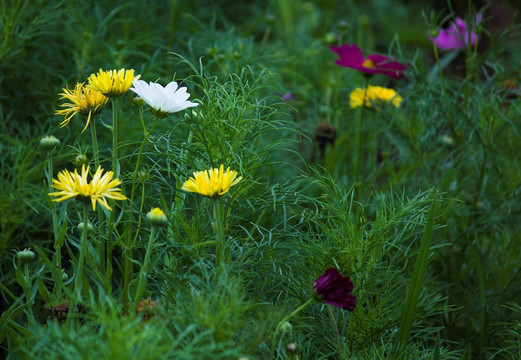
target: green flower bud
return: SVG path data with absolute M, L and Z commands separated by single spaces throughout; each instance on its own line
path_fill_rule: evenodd
M 81 154 L 79 154 L 75 157 L 74 162 L 74 164 L 78 167 L 82 166 L 82 165 L 87 163 L 87 159 L 85 155 Z
M 329 44 L 333 44 L 336 43 L 337 39 L 337 38 L 336 34 L 332 32 L 328 32 L 325 36 L 324 41 Z
M 141 97 L 137 96 L 132 100 L 132 105 L 136 107 L 142 107 L 145 103 L 145 102 Z
M 290 343 L 286 345 L 286 351 L 291 354 L 294 354 L 298 352 L 298 345 L 295 343 Z
M 283 323 L 280 328 L 280 331 L 284 334 L 288 333 L 292 331 L 292 326 L 290 322 L 287 321 Z
M 87 222 L 87 229 L 88 233 L 93 233 L 95 230 L 94 226 L 89 222 L 88 224 Z M 84 223 L 82 222 L 81 221 L 78 225 L 78 229 L 80 233 L 82 233 L 84 229 Z
M 159 208 L 157 207 L 151 210 L 151 211 L 147 213 L 147 219 L 153 227 L 160 227 L 164 226 L 168 224 L 168 219 L 164 212 Z
M 149 173 L 146 171 L 143 170 L 139 172 L 138 177 L 138 181 L 143 182 L 145 182 L 149 177 Z
M 268 14 L 267 16 L 266 14 L 265 20 L 266 24 L 270 26 L 274 24 L 276 19 L 276 17 L 272 14 Z
M 32 251 L 26 248 L 27 249 L 21 250 L 23 251 L 18 251 L 16 255 L 19 260 L 25 263 L 28 263 L 34 259 L 35 255 Z
M 60 145 L 60 140 L 56 138 L 56 137 L 52 135 L 47 135 L 49 136 L 45 136 L 40 140 L 40 144 L 44 149 L 48 150 L 51 150 Z
M 62 269 L 61 272 L 61 276 L 62 282 L 66 282 L 69 278 L 68 274 L 66 273 L 64 269 Z
M 338 22 L 337 26 L 339 31 L 343 32 L 347 32 L 349 25 L 346 21 L 342 20 Z

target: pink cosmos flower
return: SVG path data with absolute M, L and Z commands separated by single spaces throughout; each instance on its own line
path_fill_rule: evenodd
M 351 311 L 355 310 L 356 302 L 356 297 L 350 293 L 353 289 L 353 285 L 349 277 L 343 277 L 337 269 L 329 268 L 316 281 L 313 288 L 317 298 L 323 302 L 330 305 Z
M 345 44 L 338 47 L 330 46 L 330 49 L 339 55 L 340 59 L 334 61 L 339 65 L 357 70 L 369 75 L 376 74 L 382 74 L 395 79 L 404 77 L 403 73 L 407 66 L 395 61 L 390 61 L 388 57 L 376 54 L 364 58 L 363 54 L 359 47 L 355 44 L 351 45 Z
M 447 29 L 442 29 L 435 38 L 429 37 L 430 42 L 434 42 L 439 49 L 448 50 L 463 49 L 467 47 L 469 40 L 469 30 L 465 21 L 458 17 L 455 20 Z M 480 23 L 482 19 L 482 14 L 478 13 L 473 21 L 472 28 L 470 31 L 470 45 L 474 46 L 479 36 L 474 31 L 475 25 Z

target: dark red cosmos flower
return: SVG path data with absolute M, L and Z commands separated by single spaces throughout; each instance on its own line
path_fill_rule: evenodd
M 403 73 L 407 66 L 395 61 L 389 61 L 389 58 L 385 56 L 376 54 L 364 58 L 363 54 L 359 47 L 355 44 L 351 45 L 345 44 L 338 47 L 330 46 L 331 50 L 335 52 L 339 55 L 340 59 L 334 61 L 338 65 L 354 69 L 370 75 L 375 74 L 382 74 L 390 77 L 396 79 L 404 77 Z
M 348 310 L 349 311 L 353 311 L 356 305 L 356 297 L 350 293 L 353 289 L 353 285 L 349 277 L 342 277 L 339 271 L 333 268 L 328 268 L 316 281 L 313 288 L 319 300 L 333 306 Z

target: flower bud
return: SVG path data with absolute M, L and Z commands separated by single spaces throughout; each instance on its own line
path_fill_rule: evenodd
M 27 249 L 21 250 L 23 251 L 18 251 L 16 255 L 18 259 L 24 263 L 28 263 L 34 259 L 35 255 L 32 251 L 26 248 Z
M 87 159 L 85 155 L 81 154 L 79 154 L 75 157 L 74 162 L 74 164 L 78 167 L 82 166 L 82 165 L 87 163 Z
M 69 278 L 68 274 L 66 273 L 64 269 L 62 269 L 61 272 L 61 276 L 62 282 L 66 282 Z
M 294 354 L 298 352 L 298 345 L 295 343 L 290 343 L 286 345 L 286 351 L 291 354 Z
M 168 219 L 164 212 L 159 208 L 157 207 L 151 210 L 151 211 L 147 213 L 147 219 L 153 227 L 160 227 L 164 226 L 168 224 Z
M 288 333 L 292 331 L 292 326 L 290 322 L 287 321 L 283 323 L 280 328 L 280 331 L 284 334 Z
M 265 20 L 266 24 L 270 26 L 274 24 L 276 19 L 276 17 L 272 14 L 268 14 L 267 16 L 266 14 Z
M 60 140 L 56 138 L 56 137 L 52 135 L 47 135 L 49 136 L 45 136 L 40 140 L 40 144 L 44 149 L 48 150 L 51 150 L 60 145 Z
M 325 36 L 324 41 L 329 44 L 333 44 L 336 43 L 337 39 L 337 35 L 336 34 L 332 32 L 328 32 Z
M 132 100 L 132 105 L 136 107 L 142 107 L 145 103 L 145 102 L 141 97 L 137 96 Z
M 139 172 L 138 177 L 138 181 L 143 182 L 145 182 L 149 177 L 149 173 L 146 171 L 143 170 Z
M 337 26 L 339 31 L 342 32 L 347 32 L 349 25 L 346 21 L 342 20 L 338 22 Z
M 87 222 L 87 229 L 88 233 L 93 233 L 95 230 L 94 226 L 89 222 L 88 224 Z M 82 233 L 84 229 L 84 223 L 82 222 L 81 221 L 78 225 L 78 229 L 80 233 Z

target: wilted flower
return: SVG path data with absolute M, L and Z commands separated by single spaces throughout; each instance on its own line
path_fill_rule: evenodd
M 220 196 L 228 192 L 230 188 L 239 182 L 242 178 L 242 176 L 237 177 L 237 171 L 231 171 L 229 167 L 224 172 L 224 165 L 221 165 L 219 169 L 215 168 L 210 170 L 200 171 L 193 172 L 193 177 L 191 177 L 183 184 L 182 189 L 189 192 L 195 192 L 211 198 L 213 197 Z
M 375 104 L 376 105 L 383 103 L 392 103 L 395 107 L 399 107 L 402 100 L 401 96 L 397 94 L 395 90 L 378 86 L 373 86 L 369 85 L 366 89 L 357 88 L 350 93 L 350 107 L 353 108 L 364 106 L 370 108 Z
M 127 92 L 130 88 L 134 79 L 139 77 L 141 75 L 134 76 L 134 69 L 127 70 L 125 69 L 104 71 L 105 70 L 100 69 L 97 74 L 91 74 L 88 79 L 89 85 L 88 83 L 87 88 L 97 91 L 108 97 L 117 97 Z
M 102 177 L 103 169 L 99 166 L 90 183 L 87 181 L 88 171 L 83 164 L 81 176 L 78 173 L 76 168 L 73 174 L 66 169 L 58 173 L 58 180 L 54 179 L 52 187 L 60 191 L 49 194 L 60 198 L 54 199 L 52 201 L 60 202 L 77 196 L 79 200 L 90 200 L 94 211 L 96 207 L 96 202 L 111 211 L 112 209 L 108 204 L 106 198 L 111 198 L 117 200 L 125 200 L 126 198 L 117 187 L 122 182 L 118 179 L 112 179 L 114 172 L 108 171 Z
M 144 80 L 135 79 L 133 82 L 133 87 L 129 89 L 134 92 L 150 106 L 154 115 L 162 119 L 172 113 L 178 112 L 186 109 L 186 108 L 198 106 L 198 104 L 186 100 L 190 97 L 186 87 L 178 88 L 178 84 L 174 81 L 171 82 L 164 87 L 158 83 L 150 82 L 148 85 Z
M 388 57 L 376 54 L 364 58 L 363 54 L 359 47 L 355 44 L 351 45 L 345 44 L 338 47 L 330 46 L 330 49 L 339 55 L 340 59 L 335 61 L 335 63 L 341 66 L 354 69 L 370 75 L 377 74 L 382 74 L 395 79 L 404 77 L 404 73 L 406 66 L 395 61 L 390 61 Z
M 92 115 L 95 115 L 102 111 L 102 107 L 107 103 L 108 98 L 101 93 L 84 86 L 84 83 L 77 83 L 73 91 L 67 88 L 63 89 L 64 92 L 58 95 L 61 95 L 61 99 L 66 99 L 70 101 L 69 103 L 64 103 L 60 105 L 65 108 L 56 111 L 56 115 L 62 115 L 66 118 L 60 123 L 60 127 L 66 126 L 70 121 L 72 117 L 78 113 L 85 115 L 87 115 L 87 122 L 82 132 L 84 132 L 88 126 Z
M 323 275 L 318 278 L 315 283 L 313 289 L 318 299 L 324 303 L 350 311 L 353 311 L 356 305 L 356 297 L 350 293 L 353 289 L 353 285 L 349 277 L 342 277 L 339 271 L 333 268 L 330 268 L 325 271 Z
M 438 48 L 445 50 L 463 49 L 467 47 L 469 42 L 469 29 L 467 23 L 459 17 L 456 17 L 455 21 L 451 23 L 447 29 L 441 29 L 436 37 L 429 36 L 429 40 L 435 43 Z M 475 26 L 481 22 L 482 18 L 482 14 L 480 13 L 475 16 L 470 33 L 470 45 L 474 46 L 479 36 L 474 32 Z

